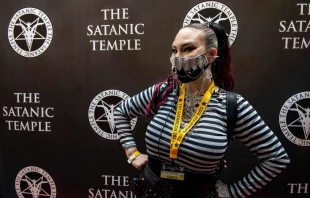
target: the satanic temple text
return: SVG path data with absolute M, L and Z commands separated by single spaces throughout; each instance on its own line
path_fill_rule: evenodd
M 91 49 L 93 51 L 101 51 L 122 50 L 141 50 L 141 40 L 139 36 L 144 34 L 144 23 L 124 23 L 120 24 L 119 23 L 115 24 L 87 25 L 87 36 L 92 37 L 90 41 Z M 125 20 L 129 20 L 129 8 L 117 8 L 115 9 L 101 9 L 102 16 L 102 20 L 108 23 L 112 23 Z
M 310 3 L 297 3 L 297 7 L 298 13 L 300 20 L 284 20 L 280 21 L 280 25 L 279 32 L 282 33 L 287 36 L 282 37 L 282 40 L 284 44 L 284 49 L 308 49 L 308 48 L 310 44 L 310 38 L 305 36 L 307 35 L 308 37 L 310 30 L 310 20 L 305 20 L 310 18 Z M 300 33 L 298 34 L 302 36 L 296 36 L 298 35 L 293 33 Z
M 106 187 L 102 188 L 89 188 L 88 194 L 88 198 L 136 198 L 136 196 L 130 191 L 129 186 L 129 177 L 127 176 L 122 176 L 106 175 L 102 175 L 103 180 L 102 184 Z
M 40 97 L 39 93 L 14 93 L 14 97 L 17 105 L 11 106 L 3 106 L 3 115 L 6 119 L 5 122 L 7 125 L 9 131 L 32 131 L 47 132 L 51 132 L 51 120 L 54 116 L 54 107 L 44 107 L 40 105 Z

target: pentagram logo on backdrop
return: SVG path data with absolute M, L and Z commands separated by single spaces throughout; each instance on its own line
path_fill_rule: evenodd
M 279 119 L 280 127 L 284 135 L 293 143 L 300 146 L 310 146 L 310 93 L 308 90 L 307 92 L 303 92 L 296 94 L 287 100 L 282 107 L 280 112 Z
M 15 181 L 15 186 L 16 192 L 19 198 L 56 198 L 56 186 L 52 178 L 47 172 L 42 169 L 38 167 L 32 166 L 28 166 L 30 167 L 23 168 L 18 174 Z
M 97 134 L 106 139 L 115 140 L 119 139 L 115 126 L 114 111 L 123 100 L 130 98 L 127 94 L 121 91 L 117 90 L 107 90 L 100 93 L 94 98 L 89 107 L 88 116 L 90 124 L 93 129 Z M 132 119 L 130 124 L 132 129 L 136 126 L 137 118 Z
M 51 42 L 53 35 L 53 30 L 51 22 L 47 15 L 40 10 L 35 8 L 25 8 L 16 12 L 11 20 L 9 24 L 8 31 L 8 38 L 10 43 L 12 47 L 16 52 L 22 56 L 30 58 L 38 56 L 42 54 L 49 46 Z
M 237 36 L 238 30 L 238 26 L 237 19 L 232 10 L 228 7 L 222 3 L 214 1 L 208 1 L 195 5 L 187 14 L 183 22 L 183 27 L 188 25 L 192 23 L 201 23 L 212 22 L 216 23 L 220 25 L 224 28 L 226 32 L 229 37 L 229 42 L 230 46 L 233 44 Z

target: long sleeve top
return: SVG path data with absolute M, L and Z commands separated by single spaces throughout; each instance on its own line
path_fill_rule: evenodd
M 283 170 L 290 161 L 286 152 L 276 136 L 264 122 L 252 106 L 241 96 L 237 94 L 237 120 L 233 132 L 233 137 L 241 141 L 259 160 L 259 164 L 247 175 L 240 180 L 229 185 L 229 190 L 232 197 L 245 197 L 260 189 L 269 182 Z M 217 165 L 224 156 L 228 145 L 227 134 L 226 99 L 226 90 L 220 89 L 212 94 L 209 104 L 200 119 L 185 137 L 179 146 L 178 157 L 174 163 L 185 167 L 186 171 L 195 173 L 208 174 L 214 173 Z M 171 133 L 176 112 L 176 102 L 177 98 L 176 94 L 172 92 L 168 97 L 167 102 L 162 105 L 154 115 L 146 130 L 145 138 L 148 155 L 164 162 L 172 162 L 169 157 Z M 131 129 L 130 120 L 139 116 L 144 116 L 148 105 L 153 95 L 155 85 L 154 85 L 120 104 L 114 113 L 116 126 L 122 147 L 127 148 L 136 146 Z M 181 123 L 181 130 L 187 124 Z M 160 89 L 167 85 L 163 84 Z

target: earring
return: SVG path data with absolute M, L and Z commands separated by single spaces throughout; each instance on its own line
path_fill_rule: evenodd
M 176 68 L 173 68 L 171 71 L 172 75 L 174 80 L 178 79 L 176 71 Z

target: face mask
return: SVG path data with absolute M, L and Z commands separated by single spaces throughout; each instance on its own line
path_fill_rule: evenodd
M 203 53 L 203 54 L 193 57 L 188 58 L 178 57 L 172 57 L 171 56 L 170 61 L 172 65 L 172 71 L 176 73 L 179 80 L 183 83 L 187 83 L 195 80 L 199 78 L 203 72 L 207 67 L 209 63 L 205 56 L 203 56 L 207 53 Z

